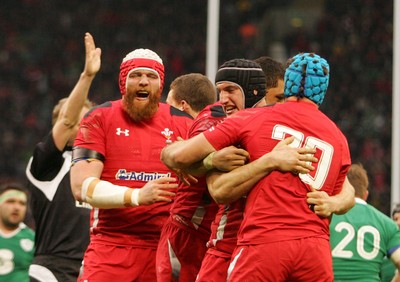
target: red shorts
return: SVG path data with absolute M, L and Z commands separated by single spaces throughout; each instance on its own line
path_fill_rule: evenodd
M 156 269 L 155 265 L 156 253 L 156 249 L 107 245 L 99 243 L 90 243 L 84 255 L 83 270 L 77 282 L 108 282 L 112 281 L 125 282 L 133 282 L 131 281 L 141 282 L 156 281 Z
M 227 273 L 231 257 L 225 254 L 221 253 L 221 255 L 216 254 L 219 252 L 213 252 L 213 249 L 210 249 L 206 254 L 203 260 L 200 271 L 196 280 L 196 282 L 207 282 L 222 281 L 226 281 L 227 277 Z
M 241 281 L 311 281 L 333 281 L 332 259 L 329 240 L 313 237 L 302 239 L 255 245 L 237 246 L 232 257 L 232 261 L 229 267 L 228 274 L 228 282 Z
M 202 239 L 196 236 L 195 230 L 187 230 L 179 225 L 180 223 L 169 221 L 164 226 L 162 230 L 156 256 L 157 274 L 157 281 L 160 282 L 181 281 L 182 282 L 195 281 L 196 277 L 201 265 L 204 256 L 207 249 L 206 244 L 207 240 Z

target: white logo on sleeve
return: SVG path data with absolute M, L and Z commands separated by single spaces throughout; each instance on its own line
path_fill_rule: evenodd
M 122 128 L 117 128 L 116 130 L 116 134 L 120 136 L 122 134 L 126 135 L 124 136 L 129 136 L 129 131 L 128 129 L 122 130 L 120 129 Z
M 34 242 L 32 240 L 28 239 L 21 239 L 20 244 L 21 248 L 27 252 L 29 252 L 33 249 L 34 245 Z

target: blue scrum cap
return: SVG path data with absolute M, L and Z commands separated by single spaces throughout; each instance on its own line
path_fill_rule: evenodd
M 330 70 L 328 62 L 323 58 L 316 54 L 312 53 L 301 53 L 291 58 L 292 61 L 286 70 L 284 80 L 285 84 L 284 89 L 284 93 L 285 97 L 295 96 L 300 97 L 305 97 L 313 101 L 319 106 L 322 104 L 328 87 L 329 81 Z

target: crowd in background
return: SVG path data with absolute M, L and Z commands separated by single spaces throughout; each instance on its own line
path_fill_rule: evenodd
M 56 101 L 69 94 L 82 69 L 82 38 L 87 30 L 96 38 L 96 45 L 102 48 L 102 69 L 97 75 L 89 95 L 92 100 L 98 103 L 119 98 L 118 79 L 120 55 L 140 47 L 149 48 L 160 54 L 166 67 L 166 81 L 163 95 L 167 93 L 170 82 L 179 75 L 191 72 L 205 73 L 207 14 L 207 1 L 177 1 L 155 0 L 151 2 L 142 0 L 134 1 L 89 0 L 83 1 L 6 0 L 0 3 L 0 13 L 0 180 L 24 179 L 26 164 L 34 146 L 50 129 L 50 113 Z M 338 0 L 325 0 L 324 10 L 311 33 L 306 31 L 283 42 L 288 56 L 301 51 L 316 51 L 330 62 L 331 72 L 329 91 L 321 110 L 337 123 L 348 139 L 353 163 L 361 162 L 370 174 L 370 203 L 386 214 L 390 213 L 392 83 L 393 1 L 363 0 L 350 1 Z M 242 57 L 250 59 L 267 54 L 266 49 L 254 44 L 259 20 L 267 9 L 279 5 L 289 5 L 294 1 L 221 0 L 219 62 Z

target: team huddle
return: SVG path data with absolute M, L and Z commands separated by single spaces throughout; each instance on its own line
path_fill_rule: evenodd
M 120 66 L 119 83 L 121 99 L 94 106 L 87 100 L 90 85 L 100 67 L 101 50 L 95 46 L 92 36 L 88 32 L 85 36 L 86 56 L 85 69 L 73 91 L 60 107 L 51 132 L 37 147 L 27 169 L 34 217 L 38 224 L 35 238 L 36 252 L 29 271 L 31 281 L 183 281 L 381 281 L 381 265 L 386 258 L 393 267 L 389 278 L 400 282 L 396 269 L 400 269 L 400 232 L 395 222 L 366 203 L 368 192 L 368 177 L 361 165 L 352 163 L 346 138 L 334 122 L 319 110 L 327 92 L 331 73 L 328 61 L 314 53 L 300 53 L 289 59 L 286 66 L 266 56 L 251 60 L 238 58 L 227 61 L 218 68 L 214 84 L 204 74 L 192 73 L 177 77 L 170 85 L 166 103 L 160 102 L 164 84 L 164 65 L 159 55 L 148 49 L 137 49 L 126 55 Z M 52 232 L 59 238 L 68 235 L 74 242 L 59 247 L 59 239 L 51 237 Z M 43 214 L 58 214 L 59 224 L 52 229 L 45 221 L 58 221 Z M 70 206 L 55 205 L 56 197 L 61 197 L 58 201 L 69 202 Z M 45 190 L 50 182 L 53 191 Z M 61 270 L 67 265 L 68 275 Z M 76 225 L 82 232 L 75 232 Z

